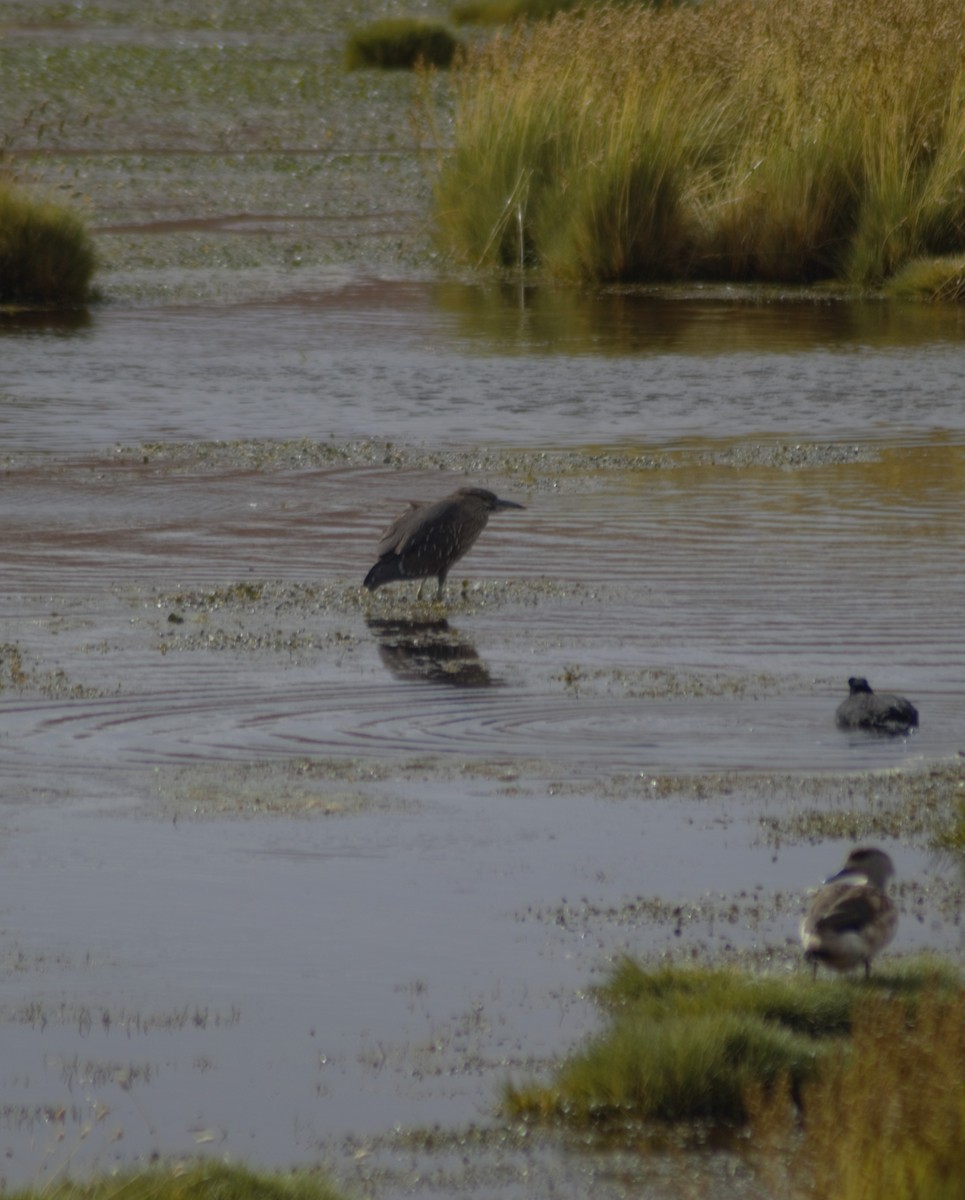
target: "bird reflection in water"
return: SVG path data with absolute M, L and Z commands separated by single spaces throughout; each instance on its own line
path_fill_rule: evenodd
M 450 626 L 446 619 L 420 620 L 381 619 L 369 617 L 365 621 L 377 639 L 380 658 L 392 674 L 401 679 L 422 679 L 467 688 L 492 686 L 494 682 L 472 643 Z

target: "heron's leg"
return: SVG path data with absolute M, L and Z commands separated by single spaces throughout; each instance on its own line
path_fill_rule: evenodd
M 438 586 L 436 598 L 436 602 L 441 602 L 444 592 L 446 577 L 446 571 L 440 573 L 438 577 Z
M 417 601 L 421 601 L 423 596 L 423 592 L 425 585 L 427 577 L 423 577 L 420 583 L 420 586 L 417 593 Z

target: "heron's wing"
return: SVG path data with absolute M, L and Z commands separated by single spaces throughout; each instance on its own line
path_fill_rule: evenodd
M 394 552 L 400 552 L 404 546 L 407 534 L 411 533 L 409 526 L 415 527 L 411 519 L 414 514 L 430 506 L 430 502 L 416 501 L 407 501 L 408 508 L 393 520 L 382 533 L 377 549 L 377 554 L 379 558 Z

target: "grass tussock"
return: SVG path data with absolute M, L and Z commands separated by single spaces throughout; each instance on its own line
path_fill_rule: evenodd
M 437 222 L 443 242 L 460 258 L 479 265 L 538 265 L 556 276 L 593 281 L 707 279 L 809 282 L 834 277 L 860 286 L 877 286 L 911 259 L 965 252 L 965 36 L 956 0 L 815 0 L 803 6 L 795 0 L 710 0 L 701 6 L 608 7 L 560 15 L 550 22 L 502 33 L 473 52 L 457 76 L 455 141 L 437 180 Z
M 815 1079 L 803 1089 L 803 1137 L 797 1136 L 787 1097 L 774 1096 L 759 1108 L 753 1123 L 753 1141 L 762 1149 L 763 1169 L 789 1200 L 819 1200 L 832 1195 L 841 1200 L 952 1200 L 965 1194 L 965 989 L 950 993 L 931 992 L 923 998 L 912 1023 L 901 1006 L 879 996 L 857 1012 L 848 1056 L 830 1056 Z
M 923 961 L 869 980 L 812 979 L 808 976 L 756 977 L 729 970 L 661 969 L 649 972 L 630 960 L 623 961 L 597 995 L 610 1017 L 608 1029 L 560 1067 L 550 1085 L 508 1086 L 504 1106 L 511 1116 L 621 1131 L 657 1122 L 693 1121 L 732 1125 L 746 1121 L 750 1108 L 773 1094 L 800 1097 L 808 1082 L 820 1077 L 828 1062 L 838 1062 L 863 1008 L 884 995 L 904 1021 L 913 1019 L 923 994 L 931 991 L 945 995 L 957 986 L 957 975 L 938 965 Z
M 899 270 L 887 285 L 888 294 L 900 299 L 921 300 L 931 303 L 965 303 L 965 254 L 943 258 L 915 259 Z
M 66 1179 L 40 1187 L 6 1192 L 7 1200 L 341 1200 L 340 1194 L 320 1178 L 303 1172 L 290 1174 L 268 1174 L 215 1162 L 117 1175 L 104 1176 L 85 1182 L 76 1182 Z
M 15 187 L 0 181 L 0 303 L 80 304 L 87 300 L 95 263 L 95 253 L 91 238 L 83 222 L 70 211 L 55 204 L 33 200 Z
M 345 59 L 348 69 L 372 67 L 385 68 L 414 68 L 418 65 L 446 68 L 451 65 L 460 44 L 455 36 L 442 24 L 416 18 L 385 18 L 351 33 L 346 46 Z

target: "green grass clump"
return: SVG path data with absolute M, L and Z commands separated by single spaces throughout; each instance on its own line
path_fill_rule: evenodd
M 922 300 L 932 303 L 965 303 L 965 255 L 948 257 L 923 259 L 914 259 L 901 268 L 887 283 L 888 294 L 900 299 Z
M 100 1177 L 84 1183 L 64 1180 L 53 1185 L 6 1192 L 8 1200 L 340 1200 L 340 1194 L 318 1177 L 306 1173 L 268 1174 L 215 1162 Z
M 754 976 L 732 970 L 684 970 L 671 966 L 648 970 L 631 958 L 625 958 L 615 967 L 608 980 L 595 994 L 602 1006 L 615 1015 L 625 1012 L 654 1021 L 672 1017 L 702 1016 L 709 1013 L 728 1012 L 746 1014 L 813 1037 L 839 1036 L 849 1032 L 854 1001 L 854 990 L 831 977 L 809 978 L 782 976 Z
M 659 1121 L 705 1121 L 735 1124 L 745 1119 L 745 1095 L 752 1086 L 772 1087 L 779 1079 L 790 1078 L 796 1088 L 813 1073 L 819 1056 L 815 1041 L 748 1014 L 724 1012 L 664 1018 L 661 1022 L 631 1018 L 618 1021 L 610 1033 L 596 1041 L 585 1054 L 570 1059 L 557 1077 L 554 1102 L 547 1107 L 545 1099 L 532 1108 L 532 1096 L 510 1093 L 510 1109 L 516 1115 L 538 1114 L 563 1116 L 570 1123 L 599 1125 Z
M 475 49 L 457 79 L 455 141 L 441 166 L 436 193 L 439 236 L 455 256 L 479 265 L 538 265 L 555 276 L 589 281 L 706 279 L 805 282 L 834 278 L 859 286 L 878 286 L 912 258 L 965 253 L 965 60 L 960 52 L 960 12 L 955 0 L 818 0 L 802 5 L 793 0 L 710 0 L 702 5 L 588 8 L 499 36 Z
M 799 1098 L 806 1083 L 819 1076 L 828 1061 L 839 1061 L 862 1008 L 885 994 L 904 1022 L 913 1019 L 924 990 L 946 995 L 957 986 L 957 974 L 925 961 L 895 972 L 875 974 L 871 980 L 813 979 L 808 975 L 756 977 L 734 971 L 663 968 L 649 972 L 630 960 L 623 961 L 597 995 L 610 1017 L 608 1029 L 560 1067 L 550 1085 L 508 1086 L 504 1104 L 512 1116 L 621 1130 L 659 1121 L 689 1121 L 736 1124 L 746 1120 L 751 1102 L 776 1090 Z
M 450 66 L 460 43 L 444 25 L 419 19 L 385 18 L 352 33 L 346 47 L 346 65 L 351 69 L 366 67 L 395 68 L 413 68 L 418 64 L 445 68 Z
M 838 1200 L 954 1200 L 965 1192 L 965 988 L 952 993 L 934 991 L 923 997 L 912 1024 L 901 1006 L 879 997 L 857 1011 L 849 1055 L 828 1057 L 817 1077 L 803 1089 L 803 1139 L 789 1117 L 790 1105 L 776 1096 L 755 1115 L 754 1140 L 763 1148 L 763 1170 L 781 1184 L 777 1193 L 795 1200 L 819 1200 L 832 1195 Z
M 92 241 L 82 221 L 68 210 L 52 203 L 35 201 L 10 185 L 0 182 L 0 302 L 55 304 L 78 304 L 87 300 L 95 263 L 95 254 Z

